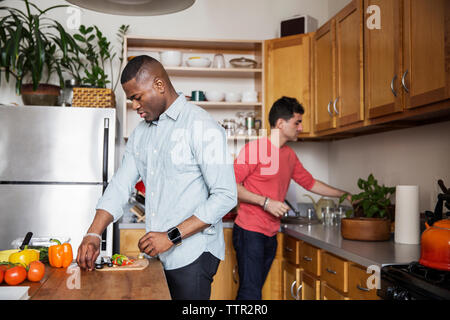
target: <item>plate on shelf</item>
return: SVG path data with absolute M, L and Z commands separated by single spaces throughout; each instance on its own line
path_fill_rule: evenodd
M 238 68 L 256 68 L 257 64 L 258 63 L 254 60 L 241 57 L 242 58 L 238 58 L 232 59 L 229 61 L 232 66 Z

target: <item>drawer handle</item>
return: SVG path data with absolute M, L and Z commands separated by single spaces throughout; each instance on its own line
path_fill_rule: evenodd
M 326 268 L 326 271 L 329 273 L 336 275 L 337 273 L 337 272 L 328 268 Z
M 309 256 L 304 256 L 303 258 L 304 260 L 309 262 L 312 261 L 312 258 L 308 257 Z
M 409 93 L 409 89 L 407 87 L 405 82 L 405 78 L 408 73 L 408 68 L 403 75 L 402 78 L 402 85 L 404 89 L 407 93 Z
M 394 88 L 394 83 L 397 78 L 397 74 L 396 76 L 395 74 L 391 82 L 391 90 L 395 98 L 396 96 L 397 98 L 397 93 L 395 89 Z
M 361 287 L 359 284 L 356 285 L 357 289 L 358 289 L 362 291 L 369 292 L 370 290 L 371 289 Z
M 290 247 L 285 247 L 285 250 L 289 252 L 293 252 L 293 249 L 289 248 Z
M 330 107 L 332 103 L 332 101 L 330 101 L 327 107 L 328 112 L 331 118 L 332 116 L 333 118 L 333 115 L 330 109 Z
M 338 114 L 339 116 L 339 113 L 336 107 L 336 104 L 339 99 L 339 97 L 337 97 L 333 104 L 333 108 L 337 116 Z

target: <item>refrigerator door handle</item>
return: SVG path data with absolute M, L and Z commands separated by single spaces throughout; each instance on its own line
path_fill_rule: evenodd
M 103 192 L 105 191 L 108 183 L 108 156 L 109 148 L 108 150 L 109 140 L 109 118 L 104 118 L 104 130 L 103 151 Z

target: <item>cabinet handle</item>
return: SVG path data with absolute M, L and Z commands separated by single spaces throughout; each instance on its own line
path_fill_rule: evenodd
M 336 107 L 337 102 L 339 99 L 339 97 L 337 97 L 333 104 L 334 112 L 335 110 L 336 115 L 339 115 L 339 113 Z
M 296 283 L 296 280 L 294 280 L 291 285 L 290 292 L 291 290 L 291 295 L 293 299 L 296 299 L 294 295 L 293 289 Z
M 359 284 L 356 285 L 357 289 L 358 289 L 362 291 L 369 292 L 370 290 L 371 289 L 361 287 Z
M 232 276 L 234 283 L 236 283 L 237 285 L 238 281 L 236 278 L 236 271 L 237 265 L 235 265 L 233 269 Z
M 308 257 L 309 256 L 304 256 L 303 258 L 304 260 L 309 262 L 312 261 L 312 258 Z
M 302 285 L 300 285 L 297 290 L 296 296 L 296 300 L 300 300 L 300 295 L 299 297 L 300 292 L 302 289 Z
M 333 118 L 333 115 L 330 109 L 330 108 L 332 101 L 330 101 L 327 108 L 328 112 L 331 118 L 332 116 Z
M 407 93 L 409 93 L 409 89 L 407 87 L 405 82 L 405 78 L 408 73 L 409 70 L 407 69 L 403 75 L 402 78 L 402 85 L 404 89 Z
M 290 247 L 285 247 L 285 250 L 289 252 L 293 252 L 293 249 L 289 248 Z
M 396 76 L 395 74 L 391 82 L 391 90 L 394 96 L 397 97 L 397 93 L 394 88 L 394 83 L 397 78 L 397 74 Z
M 337 272 L 328 268 L 326 268 L 326 271 L 329 273 L 336 275 L 337 273 Z

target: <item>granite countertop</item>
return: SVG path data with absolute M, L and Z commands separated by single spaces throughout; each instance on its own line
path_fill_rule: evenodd
M 400 264 L 408 264 L 413 261 L 418 261 L 420 257 L 420 245 L 403 244 L 395 243 L 393 237 L 388 241 L 373 242 L 345 240 L 341 237 L 340 227 L 326 227 L 321 224 L 311 225 L 284 225 L 280 226 L 282 232 L 320 248 L 333 254 L 366 267 L 372 265 L 376 265 L 380 267 L 387 265 Z
M 372 242 L 345 240 L 341 237 L 340 227 L 326 227 L 321 224 L 311 225 L 305 225 L 281 224 L 280 232 L 304 241 L 310 244 L 333 254 L 366 267 L 373 265 L 381 267 L 386 265 L 401 264 L 408 264 L 413 261 L 418 261 L 420 257 L 420 245 L 401 244 L 395 243 L 393 237 L 388 241 Z M 119 223 L 119 229 L 145 229 L 145 223 Z M 227 220 L 223 222 L 223 228 L 233 228 L 233 220 Z

